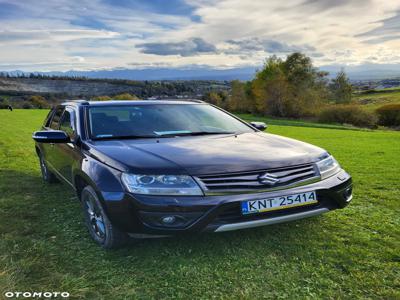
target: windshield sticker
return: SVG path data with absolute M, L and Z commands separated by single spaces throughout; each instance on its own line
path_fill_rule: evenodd
M 95 138 L 102 138 L 109 137 L 113 137 L 113 134 L 100 134 L 95 136 L 97 137 Z

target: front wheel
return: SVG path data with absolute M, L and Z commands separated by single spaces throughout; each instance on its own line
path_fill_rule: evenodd
M 95 191 L 91 186 L 86 186 L 83 190 L 81 194 L 81 200 L 84 214 L 85 218 L 85 222 L 87 226 L 92 239 L 102 247 L 106 249 L 117 248 L 123 245 L 127 242 L 128 238 L 127 234 L 118 230 L 110 221 Z
M 50 183 L 54 183 L 58 182 L 58 180 L 56 176 L 50 171 L 44 159 L 42 154 L 39 154 L 39 160 L 42 177 L 45 182 Z

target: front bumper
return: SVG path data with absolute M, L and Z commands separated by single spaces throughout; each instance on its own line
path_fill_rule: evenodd
M 249 194 L 214 196 L 199 196 L 183 197 L 135 195 L 125 193 L 103 193 L 107 212 L 113 224 L 122 230 L 131 234 L 170 235 L 198 232 L 219 232 L 260 226 L 290 221 L 321 214 L 329 211 L 347 206 L 352 198 L 352 180 L 349 174 L 342 170 L 338 174 L 326 179 L 312 184 L 279 191 Z M 240 205 L 241 201 L 262 199 L 301 193 L 316 190 L 318 203 L 312 205 L 296 207 L 257 214 L 247 215 L 241 215 Z M 175 221 L 169 224 L 162 222 L 164 217 L 174 217 Z

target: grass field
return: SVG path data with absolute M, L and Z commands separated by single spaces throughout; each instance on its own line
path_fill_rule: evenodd
M 361 128 L 349 125 L 333 124 L 327 124 L 319 123 L 315 120 L 300 120 L 294 119 L 274 118 L 241 113 L 242 114 L 237 114 L 237 116 L 248 122 L 254 121 L 258 121 L 265 122 L 268 126 L 273 125 L 281 126 L 304 127 L 321 128 L 330 129 L 353 130 L 370 130 L 366 128 Z
M 327 148 L 352 175 L 354 180 L 354 200 L 348 208 L 305 220 L 249 230 L 227 233 L 144 241 L 120 250 L 103 251 L 90 240 L 83 224 L 80 206 L 70 189 L 62 185 L 45 185 L 41 180 L 31 137 L 31 133 L 40 126 L 47 111 L 33 110 L 0 111 L 0 291 L 2 295 L 7 291 L 68 291 L 73 299 L 206 299 L 210 298 L 241 299 L 322 299 L 366 299 L 400 299 L 400 132 L 382 131 L 362 131 L 276 125 L 271 125 L 267 131 L 305 141 Z
M 368 110 L 373 111 L 383 105 L 395 103 L 400 104 L 400 88 L 389 88 L 380 91 L 376 91 L 372 93 L 367 93 L 355 94 L 353 97 L 353 102 L 359 104 L 363 105 L 364 108 Z

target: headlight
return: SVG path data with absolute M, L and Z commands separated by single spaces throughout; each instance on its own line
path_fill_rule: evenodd
M 321 179 L 324 179 L 329 177 L 335 174 L 341 170 L 339 163 L 335 160 L 333 156 L 330 156 L 318 162 L 317 163 L 318 168 L 321 175 Z
M 126 188 L 129 192 L 138 194 L 159 195 L 169 195 L 194 196 L 203 195 L 202 191 L 198 185 L 191 176 L 183 175 L 140 175 L 123 173 L 121 177 L 122 181 Z

